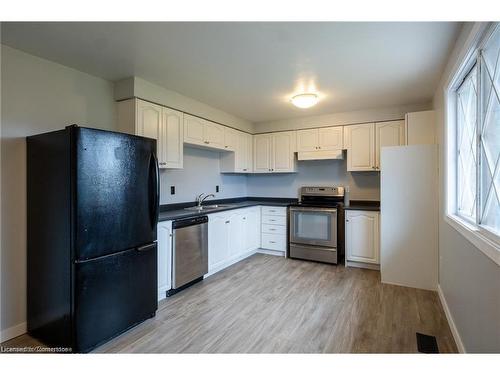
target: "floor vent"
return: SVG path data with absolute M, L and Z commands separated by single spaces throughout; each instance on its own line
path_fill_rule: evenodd
M 433 354 L 439 353 L 436 337 L 419 333 L 417 331 L 416 336 L 417 342 L 418 352 L 422 353 L 426 353 Z

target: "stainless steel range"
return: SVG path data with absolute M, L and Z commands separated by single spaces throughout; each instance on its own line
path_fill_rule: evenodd
M 299 203 L 290 207 L 289 212 L 290 231 L 289 236 L 289 257 L 336 264 L 340 261 L 343 254 L 344 243 L 343 214 L 344 186 L 332 187 L 301 187 Z

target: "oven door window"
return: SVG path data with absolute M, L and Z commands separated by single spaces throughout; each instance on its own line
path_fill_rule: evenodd
M 336 212 L 320 211 L 296 210 L 298 211 L 291 211 L 291 242 L 303 244 L 317 245 L 331 247 L 336 247 L 337 238 L 336 231 L 337 233 Z

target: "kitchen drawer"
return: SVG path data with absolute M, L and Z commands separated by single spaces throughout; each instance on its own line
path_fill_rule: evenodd
M 262 233 L 285 235 L 286 235 L 286 226 L 280 225 L 266 224 L 262 224 Z
M 261 239 L 261 246 L 263 249 L 267 249 L 281 251 L 286 251 L 286 236 L 284 235 L 273 234 L 263 233 Z
M 263 206 L 262 209 L 262 215 L 284 216 L 286 216 L 287 211 L 286 207 L 273 207 Z
M 279 225 L 286 226 L 286 216 L 278 216 L 262 215 L 262 223 L 265 224 Z

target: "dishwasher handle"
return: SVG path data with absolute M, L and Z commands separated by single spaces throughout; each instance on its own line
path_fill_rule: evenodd
M 207 223 L 208 223 L 208 216 L 198 216 L 200 217 L 196 217 L 187 219 L 183 219 L 177 220 L 172 223 L 172 229 L 178 229 L 191 226 L 196 225 Z

